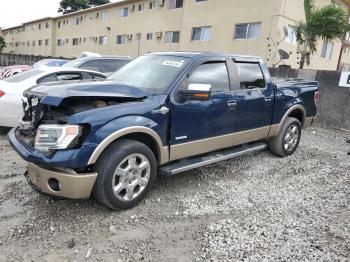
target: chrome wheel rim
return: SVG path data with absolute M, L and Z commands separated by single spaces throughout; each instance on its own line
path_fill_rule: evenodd
M 145 189 L 147 186 L 150 178 L 151 172 L 151 168 L 148 158 L 141 154 L 132 154 L 123 159 L 119 164 L 114 173 L 112 183 L 112 187 L 114 194 L 119 200 L 124 201 L 131 201 L 138 197 Z
M 284 137 L 284 148 L 286 151 L 290 151 L 294 150 L 298 142 L 300 133 L 299 128 L 295 125 L 291 125 L 287 130 Z

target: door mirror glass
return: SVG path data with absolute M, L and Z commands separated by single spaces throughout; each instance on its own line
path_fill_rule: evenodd
M 187 88 L 182 90 L 181 93 L 183 99 L 186 100 L 198 100 L 205 101 L 210 99 L 211 95 L 211 90 L 212 86 L 210 84 L 192 83 L 188 85 Z

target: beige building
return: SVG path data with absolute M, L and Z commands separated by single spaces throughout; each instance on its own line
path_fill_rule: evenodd
M 148 52 L 161 51 L 218 51 L 262 56 L 271 67 L 285 63 L 295 68 L 299 67 L 300 54 L 298 51 L 294 27 L 297 22 L 304 19 L 303 0 L 146 0 L 126 0 L 105 5 L 53 18 L 46 18 L 29 22 L 19 26 L 5 29 L 1 31 L 8 45 L 4 53 L 25 54 L 72 58 L 77 57 L 84 51 L 95 52 L 106 55 L 125 55 L 135 57 Z M 345 67 L 350 66 L 350 41 L 339 41 L 329 42 L 319 41 L 318 50 L 311 58 L 311 65 L 304 68 L 310 68 L 334 70 L 340 65 Z M 315 0 L 318 6 L 333 4 L 338 5 L 348 11 L 350 0 Z M 289 60 L 281 61 L 277 49 L 284 49 L 290 56 Z M 285 38 L 284 28 L 289 32 Z

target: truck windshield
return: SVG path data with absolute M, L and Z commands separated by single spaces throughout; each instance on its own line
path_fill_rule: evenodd
M 150 55 L 145 55 L 134 60 L 109 77 L 108 79 L 127 85 L 139 88 L 149 93 L 157 94 L 157 95 L 166 93 L 171 84 L 185 66 L 189 63 L 190 59 L 186 58 L 170 56 Z

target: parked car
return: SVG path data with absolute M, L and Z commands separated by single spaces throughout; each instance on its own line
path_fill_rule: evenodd
M 138 58 L 125 66 L 110 77 L 111 81 L 83 83 L 71 83 L 64 86 L 40 86 L 24 93 L 28 101 L 23 105 L 27 109 L 22 126 L 9 132 L 10 143 L 20 156 L 30 164 L 25 175 L 29 184 L 37 191 L 56 197 L 73 198 L 87 198 L 92 195 L 99 201 L 112 209 L 128 209 L 140 202 L 152 187 L 158 173 L 168 176 L 245 154 L 269 148 L 272 153 L 281 157 L 293 154 L 298 146 L 303 128 L 310 126 L 315 119 L 320 98 L 318 83 L 314 81 L 288 80 L 273 83 L 266 65 L 260 58 L 227 54 L 174 52 L 149 54 Z
M 24 91 L 38 84 L 47 83 L 56 81 L 79 80 L 89 79 L 100 80 L 105 79 L 106 75 L 96 72 L 81 69 L 53 68 L 46 67 L 48 68 L 35 69 L 22 73 L 0 81 L 0 113 L 0 126 L 9 127 L 14 127 L 19 125 L 19 122 L 23 116 L 22 101 Z
M 131 61 L 131 57 L 124 57 L 102 56 L 100 57 L 84 57 L 76 59 L 73 60 L 63 65 L 63 67 L 70 68 L 78 68 L 95 71 L 105 73 L 103 74 L 110 75 L 124 66 Z
M 33 64 L 33 69 L 37 69 L 43 66 L 52 67 L 59 67 L 65 64 L 71 60 L 63 59 L 43 59 Z
M 19 73 L 21 73 L 33 69 L 28 65 L 15 65 L 13 66 L 9 66 L 1 68 L 0 77 L 0 79 L 2 79 L 10 77 Z

